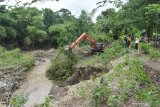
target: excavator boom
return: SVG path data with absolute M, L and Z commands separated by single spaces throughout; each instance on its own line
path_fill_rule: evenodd
M 80 42 L 84 39 L 86 39 L 92 43 L 92 47 L 95 48 L 96 48 L 96 41 L 90 37 L 85 33 L 83 33 L 77 40 L 70 45 L 70 48 L 73 48 L 74 47 Z

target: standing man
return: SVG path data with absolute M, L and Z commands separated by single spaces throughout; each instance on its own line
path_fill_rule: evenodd
M 129 49 L 131 46 L 131 36 L 128 36 L 127 39 L 127 43 Z
M 138 36 L 136 36 L 135 43 L 135 48 L 138 52 L 139 55 L 139 41 L 140 43 Z

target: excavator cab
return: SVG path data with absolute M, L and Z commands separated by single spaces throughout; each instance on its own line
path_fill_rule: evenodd
M 105 52 L 103 51 L 104 47 L 103 49 L 103 44 L 102 43 L 98 43 L 96 46 L 96 48 L 92 48 L 92 50 L 88 53 L 92 55 L 92 54 L 96 54 L 98 52 Z

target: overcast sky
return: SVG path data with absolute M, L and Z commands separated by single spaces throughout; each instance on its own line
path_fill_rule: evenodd
M 71 11 L 73 15 L 75 15 L 77 18 L 80 14 L 81 10 L 87 10 L 85 11 L 90 12 L 96 7 L 96 3 L 100 1 L 101 0 L 61 0 L 57 2 L 56 1 L 52 1 L 38 2 L 34 3 L 33 6 L 35 6 L 39 9 L 48 8 L 52 9 L 54 11 L 60 10 L 61 8 L 65 8 Z M 93 18 L 92 19 L 94 22 L 96 18 L 99 14 L 100 14 L 102 10 L 104 10 L 108 8 L 114 7 L 113 5 L 108 3 L 109 4 L 105 4 L 107 5 L 103 7 L 98 9 Z M 15 1 L 13 0 L 9 0 L 11 1 L 7 4 L 10 5 L 14 5 L 15 3 Z M 24 2 L 30 1 L 32 0 L 21 0 Z

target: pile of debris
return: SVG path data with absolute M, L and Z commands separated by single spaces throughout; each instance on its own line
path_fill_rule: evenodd
M 17 65 L 12 65 L 12 66 L 5 68 L 1 68 L 0 71 L 0 102 L 1 104 L 5 104 L 7 105 L 9 104 L 9 100 L 12 95 L 13 91 L 18 88 L 19 82 L 20 80 L 25 79 L 26 73 L 24 72 L 27 68 L 23 66 Z
M 51 49 L 47 51 L 41 50 L 34 51 L 34 57 L 41 57 L 39 58 L 49 57 L 49 58 L 53 56 L 54 49 Z

